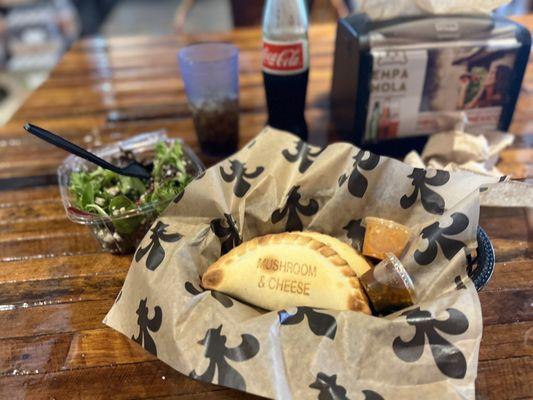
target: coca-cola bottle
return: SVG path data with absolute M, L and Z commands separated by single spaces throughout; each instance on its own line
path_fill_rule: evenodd
M 309 68 L 309 57 L 307 31 L 308 25 L 307 9 L 304 0 L 267 0 L 263 14 L 263 40 L 262 67 L 268 111 L 268 124 L 272 127 L 292 132 L 306 141 L 308 132 L 304 114 Z

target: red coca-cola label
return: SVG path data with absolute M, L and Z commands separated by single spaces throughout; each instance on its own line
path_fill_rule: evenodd
M 303 40 L 292 42 L 277 42 L 264 40 L 263 43 L 262 66 L 264 71 L 270 72 L 276 74 L 289 74 L 301 72 L 307 69 L 307 42 Z

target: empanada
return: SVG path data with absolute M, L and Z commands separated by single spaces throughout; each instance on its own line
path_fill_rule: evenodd
M 332 247 L 340 256 L 346 260 L 348 264 L 356 274 L 358 278 L 361 278 L 364 274 L 372 269 L 372 267 L 365 258 L 361 255 L 351 246 L 331 236 L 313 231 L 304 231 L 302 232 L 298 232 L 298 234 L 311 237 Z
M 310 236 L 295 232 L 266 235 L 250 240 L 233 249 L 210 266 L 202 278 L 203 288 L 220 291 L 234 297 L 268 310 L 278 310 L 294 306 L 305 306 L 336 310 L 353 310 L 371 314 L 366 296 L 355 273 L 347 261 L 331 246 Z

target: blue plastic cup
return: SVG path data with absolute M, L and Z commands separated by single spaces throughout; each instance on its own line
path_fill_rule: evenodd
M 180 49 L 178 56 L 181 73 L 199 142 L 203 151 L 208 154 L 218 156 L 229 155 L 237 150 L 239 131 L 239 121 L 238 94 L 239 86 L 238 59 L 239 51 L 234 45 L 223 43 L 199 43 Z

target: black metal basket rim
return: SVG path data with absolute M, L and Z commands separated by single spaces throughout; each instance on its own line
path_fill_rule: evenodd
M 480 227 L 478 227 L 477 234 L 477 240 L 478 244 L 477 249 L 477 256 L 471 260 L 468 266 L 472 271 L 469 275 L 478 291 L 479 291 L 485 287 L 491 278 L 493 274 L 495 266 L 495 255 L 492 243 L 486 232 Z

